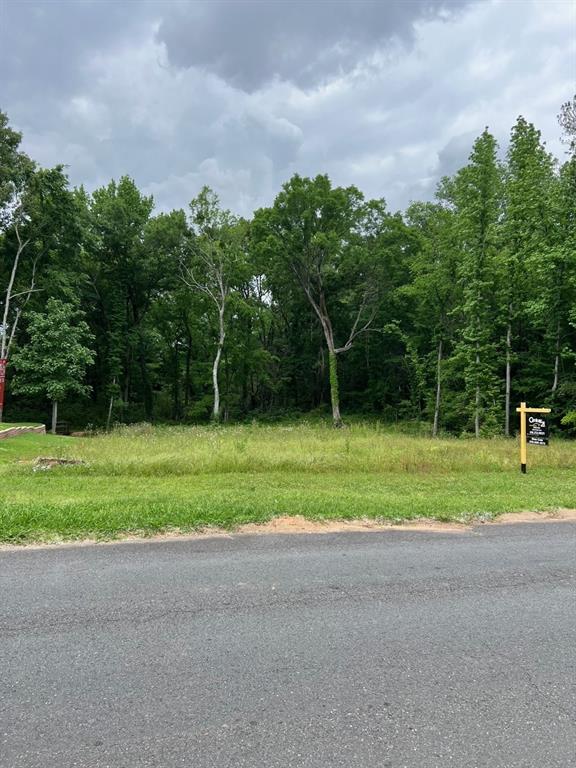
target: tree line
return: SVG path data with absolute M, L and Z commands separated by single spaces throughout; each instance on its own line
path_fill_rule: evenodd
M 223 208 L 214 192 L 204 187 L 185 209 L 155 214 L 153 201 L 127 175 L 93 192 L 70 187 L 64 167 L 42 168 L 21 150 L 21 136 L 0 111 L 0 357 L 6 370 L 6 414 L 9 420 L 43 419 L 51 402 L 54 426 L 60 402 L 72 424 L 105 426 L 139 421 L 194 422 L 203 420 L 272 419 L 299 413 L 331 413 L 335 426 L 342 425 L 342 412 L 429 423 L 432 433 L 510 434 L 515 427 L 511 416 L 518 401 L 551 406 L 558 425 L 576 426 L 576 98 L 562 106 L 559 119 L 567 151 L 561 162 L 548 152 L 536 126 L 519 116 L 504 156 L 488 128 L 475 140 L 466 166 L 440 181 L 433 202 L 414 202 L 402 213 L 388 211 L 384 199 L 368 200 L 357 187 L 335 187 L 325 174 L 310 178 L 293 175 L 270 204 L 246 220 Z

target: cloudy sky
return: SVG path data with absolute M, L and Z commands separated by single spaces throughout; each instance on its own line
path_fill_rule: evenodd
M 403 208 L 410 200 L 431 197 L 438 178 L 464 164 L 474 138 L 487 124 L 505 148 L 511 125 L 520 113 L 540 128 L 551 152 L 561 156 L 556 116 L 559 106 L 576 92 L 576 1 L 567 0 L 229 0 L 0 0 L 0 107 L 24 134 L 24 148 L 43 165 L 66 163 L 71 180 L 92 189 L 126 173 L 155 198 L 159 210 L 185 206 L 205 183 L 216 189 L 226 206 L 244 215 L 270 200 L 293 172 L 309 175 L 326 171 L 337 184 L 355 184 L 371 197 L 385 197 L 392 209 Z

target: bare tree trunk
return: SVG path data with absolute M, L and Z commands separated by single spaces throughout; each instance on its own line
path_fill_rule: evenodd
M 15 232 L 18 242 L 18 246 L 13 263 L 9 281 L 7 288 L 2 319 L 2 325 L 0 331 L 0 357 L 3 361 L 7 360 L 11 344 L 14 338 L 17 324 L 21 310 L 17 310 L 15 319 L 10 333 L 8 336 L 8 324 L 9 312 L 12 298 L 15 279 L 17 272 L 21 255 L 28 244 L 30 240 L 22 241 L 17 222 L 15 225 Z M 4 396 L 4 384 L 2 387 L 2 400 L 0 403 L 0 424 L 3 419 L 4 404 L 3 400 Z M 32 282 L 28 294 L 29 297 L 34 288 L 34 283 L 35 267 L 33 271 Z M 4 379 L 6 372 L 6 363 L 4 362 L 4 368 L 3 373 Z
M 366 296 L 362 302 L 357 313 L 348 338 L 344 345 L 337 348 L 334 342 L 334 334 L 326 303 L 323 287 L 320 287 L 319 294 L 317 299 L 313 296 L 311 282 L 301 278 L 295 270 L 302 287 L 321 324 L 329 353 L 329 362 L 331 397 L 334 427 L 343 427 L 340 411 L 339 398 L 339 392 L 336 357 L 339 353 L 348 351 L 352 347 L 355 340 L 358 336 L 368 330 L 374 319 L 375 313 L 371 316 L 363 326 L 359 327 L 361 315 L 366 305 Z
M 337 356 L 334 350 L 329 350 L 329 366 L 330 388 L 333 423 L 333 426 L 340 429 L 343 425 L 340 411 L 339 390 L 338 374 L 337 369 Z
M 212 374 L 214 395 L 213 414 L 214 421 L 219 421 L 220 417 L 220 394 L 218 376 L 219 369 L 225 338 L 224 316 L 225 306 L 223 302 L 218 308 L 219 322 L 219 333 L 217 351 L 213 364 Z
M 187 346 L 185 366 L 184 387 L 184 409 L 187 410 L 189 404 L 190 394 L 191 359 L 192 347 L 191 349 L 192 341 L 191 336 L 187 328 L 187 338 L 188 342 Z
M 106 431 L 110 431 L 110 427 L 113 410 L 114 400 L 114 396 L 115 395 L 111 394 L 109 402 L 109 406 L 107 416 Z M 116 387 L 116 377 L 114 377 L 113 382 L 113 386 Z
M 106 425 L 106 431 L 110 431 L 110 427 L 112 415 L 113 411 L 114 397 L 113 395 L 110 396 Z
M 52 410 L 51 431 L 54 436 L 56 434 L 57 422 L 58 409 L 58 405 L 57 401 L 52 401 Z
M 324 343 L 320 340 L 319 351 L 319 360 L 316 390 L 315 395 L 315 399 L 318 405 L 323 405 L 325 400 L 325 391 L 326 389 L 325 384 L 326 364 Z
M 438 433 L 440 405 L 441 401 L 441 368 L 443 348 L 443 343 L 441 338 L 438 344 L 437 367 L 437 377 L 436 396 L 434 416 L 432 437 L 436 437 Z
M 475 437 L 478 438 L 480 437 L 480 387 L 478 380 L 480 360 L 479 352 L 477 350 L 476 357 L 476 372 L 477 380 L 475 402 Z
M 511 345 L 512 329 L 510 321 L 507 328 L 506 347 L 505 397 L 505 436 L 510 437 L 510 409 L 511 387 Z
M 551 391 L 553 398 L 555 395 L 558 387 L 559 379 L 560 351 L 560 322 L 559 320 L 557 325 L 556 342 L 556 348 L 554 366 L 554 376 Z
M 15 229 L 18 241 L 18 246 L 12 267 L 11 273 L 6 293 L 2 322 L 0 346 L 0 358 L 4 359 L 8 351 L 8 318 L 14 284 L 15 279 L 19 263 L 20 257 L 29 241 L 22 242 L 17 225 Z

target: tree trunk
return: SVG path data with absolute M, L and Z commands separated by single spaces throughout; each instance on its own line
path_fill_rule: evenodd
M 510 437 L 510 409 L 511 387 L 511 344 L 512 332 L 511 323 L 509 322 L 507 327 L 506 346 L 505 398 L 505 436 Z
M 213 421 L 219 421 L 220 417 L 220 396 L 218 376 L 220 362 L 225 339 L 224 316 L 224 305 L 219 306 L 219 333 L 217 351 L 213 364 L 212 374 L 214 395 L 213 414 Z
M 188 407 L 190 395 L 190 386 L 191 364 L 192 340 L 190 334 L 187 329 L 187 345 L 185 366 L 184 387 L 184 407 L 186 411 Z
M 12 293 L 21 255 L 29 241 L 22 243 L 17 224 L 15 230 L 18 242 L 18 247 L 15 255 L 7 288 L 1 327 L 0 331 L 1 335 L 0 342 L 0 358 L 6 359 L 8 354 L 8 325 L 9 311 L 12 297 Z
M 126 366 L 124 388 L 123 404 L 128 407 L 130 397 L 131 379 L 131 365 L 132 359 L 131 350 L 130 346 L 127 351 L 126 360 Z
M 557 325 L 556 342 L 556 349 L 554 365 L 554 376 L 551 391 L 553 398 L 555 395 L 558 387 L 559 379 L 560 352 L 560 322 L 559 320 Z
M 173 393 L 172 415 L 174 420 L 179 420 L 181 416 L 180 399 L 180 356 L 177 342 L 174 346 L 174 370 Z
M 52 401 L 52 413 L 51 428 L 51 432 L 54 436 L 56 434 L 57 422 L 58 409 L 58 405 L 57 401 Z
M 147 367 L 146 356 L 144 345 L 144 341 L 142 336 L 140 333 L 138 355 L 138 361 L 143 389 L 144 407 L 146 420 L 150 422 L 153 420 L 153 394 Z
M 438 344 L 437 367 L 437 375 L 436 398 L 434 416 L 432 437 L 436 437 L 438 433 L 440 405 L 441 401 L 441 369 L 443 346 L 442 339 L 440 339 Z
M 343 426 L 343 424 L 340 412 L 339 393 L 339 387 L 337 367 L 337 356 L 334 350 L 329 350 L 329 367 L 330 389 L 332 410 L 333 422 L 334 427 L 339 428 Z
M 110 396 L 106 425 L 106 431 L 110 431 L 110 427 L 113 409 L 114 400 L 114 396 L 112 395 Z
M 112 417 L 114 401 L 114 395 L 113 392 L 110 396 L 109 403 L 106 425 L 106 431 L 109 431 Z M 115 388 L 117 380 L 115 376 L 112 383 Z
M 0 424 L 3 420 L 4 400 L 4 392 L 6 369 L 6 362 L 9 352 L 11 343 L 14 337 L 17 322 L 19 315 L 18 311 L 10 334 L 8 336 L 8 327 L 9 311 L 12 298 L 12 293 L 21 255 L 29 241 L 22 242 L 19 231 L 18 225 L 16 223 L 15 230 L 18 246 L 12 266 L 9 282 L 6 291 L 2 321 L 0 328 L 0 357 L 3 361 L 2 382 L 2 402 L 0 402 Z M 32 291 L 34 284 L 34 272 L 30 291 Z
M 317 405 L 320 406 L 324 404 L 326 392 L 325 381 L 326 367 L 324 345 L 320 340 L 319 357 L 319 361 L 316 392 L 314 394 Z

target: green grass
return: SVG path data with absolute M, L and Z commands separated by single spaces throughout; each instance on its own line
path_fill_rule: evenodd
M 377 425 L 355 424 L 344 430 L 333 430 L 330 425 L 299 425 L 171 428 L 130 427 L 111 434 L 84 438 L 53 437 L 29 434 L 0 442 L 0 540 L 17 542 L 83 537 L 109 538 L 128 532 L 151 533 L 174 529 L 188 531 L 209 525 L 231 527 L 248 521 L 265 522 L 274 516 L 299 514 L 312 519 L 348 519 L 361 517 L 394 520 L 424 517 L 445 520 L 461 520 L 523 510 L 549 510 L 576 506 L 576 442 L 555 440 L 549 448 L 529 448 L 529 475 L 520 475 L 516 442 L 502 439 L 433 439 L 400 434 Z M 33 461 L 38 455 L 81 459 L 85 464 L 35 471 Z
M 49 434 L 28 433 L 15 437 L 0 439 L 0 478 L 5 481 L 7 472 L 11 477 L 15 468 L 10 466 L 13 462 L 29 462 L 40 456 L 52 455 L 56 452 L 60 452 L 63 447 L 62 438 L 58 436 L 53 436 Z

